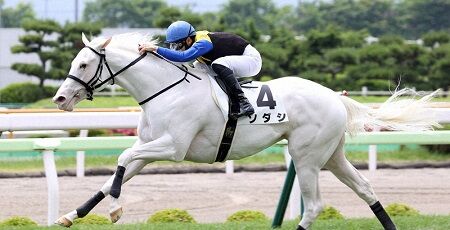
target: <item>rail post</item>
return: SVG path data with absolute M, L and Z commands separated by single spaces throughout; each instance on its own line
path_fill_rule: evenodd
M 376 171 L 377 167 L 377 145 L 369 145 L 368 156 L 368 170 L 371 171 Z
M 272 228 L 277 228 L 281 226 L 287 206 L 293 185 L 296 174 L 294 165 L 292 159 L 291 161 L 288 168 L 287 173 L 282 191 L 278 204 L 272 225 Z
M 294 178 L 294 181 L 289 200 L 290 201 L 289 206 L 289 219 L 294 219 L 299 216 L 299 212 L 302 216 L 303 212 L 303 200 L 301 196 L 300 186 L 299 183 L 298 179 Z M 288 147 L 286 144 L 284 147 L 284 154 L 285 158 L 286 168 L 289 168 L 289 166 L 292 161 L 292 159 L 289 153 Z
M 232 160 L 228 160 L 224 163 L 226 164 L 225 168 L 226 174 L 233 174 L 234 172 L 234 161 Z
M 76 177 L 81 178 L 83 178 L 85 175 L 85 151 L 77 151 L 76 154 Z M 88 130 L 80 130 L 79 138 L 80 137 L 87 137 L 88 135 Z
M 49 226 L 53 225 L 54 221 L 58 218 L 59 210 L 59 188 L 56 168 L 54 154 L 54 150 L 61 144 L 59 140 L 51 139 L 37 139 L 33 144 L 33 149 L 36 150 L 42 151 L 46 178 L 47 182 L 48 196 L 48 208 L 47 225 Z

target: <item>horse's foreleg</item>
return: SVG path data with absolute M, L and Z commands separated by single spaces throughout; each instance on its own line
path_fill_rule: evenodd
M 149 161 L 141 160 L 135 160 L 128 164 L 126 170 L 124 171 L 123 180 L 120 185 L 124 184 L 140 171 L 143 167 L 149 163 Z M 113 197 L 111 197 L 110 212 L 111 221 L 114 223 L 118 221 L 120 218 L 122 214 L 122 208 L 119 204 L 117 198 Z M 101 190 L 103 194 L 107 194 L 111 192 L 112 186 L 114 181 L 117 175 L 113 175 L 104 185 Z
M 112 184 L 110 191 L 110 195 L 114 198 L 118 199 L 120 195 L 121 191 L 121 187 L 124 174 L 128 164 L 134 160 L 143 159 L 147 161 L 168 160 L 172 160 L 179 161 L 183 159 L 175 159 L 175 153 L 176 153 L 174 145 L 171 136 L 167 135 L 153 141 L 134 146 L 126 150 L 119 156 L 117 169 L 113 179 Z
M 121 214 L 122 214 L 121 207 L 118 202 L 118 199 L 120 195 L 124 177 L 128 170 L 130 164 L 138 160 L 149 162 L 160 160 L 168 160 L 179 161 L 183 160 L 184 156 L 176 156 L 175 144 L 173 142 L 171 136 L 167 135 L 153 141 L 133 146 L 132 148 L 126 150 L 119 156 L 118 163 L 117 171 L 104 187 L 107 186 L 107 189 L 112 198 L 111 202 L 110 211 L 111 219 L 114 223 L 119 219 Z
M 98 192 L 91 198 L 82 205 L 76 209 L 60 217 L 55 223 L 56 224 L 66 227 L 70 227 L 75 219 L 84 217 L 102 200 L 110 193 L 111 186 L 115 175 L 112 175 L 108 180 L 103 186 L 99 192 Z M 126 182 L 139 172 L 148 162 L 143 160 L 136 160 L 129 164 L 124 174 L 124 183 Z M 110 210 L 110 214 L 114 212 L 115 220 L 114 222 L 120 218 L 121 207 L 118 205 L 114 206 L 111 206 Z

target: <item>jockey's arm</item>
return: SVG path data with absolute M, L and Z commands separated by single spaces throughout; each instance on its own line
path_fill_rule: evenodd
M 171 61 L 178 62 L 185 62 L 193 60 L 207 53 L 213 49 L 213 45 L 210 41 L 204 40 L 200 40 L 196 42 L 195 42 L 190 48 L 184 51 L 180 51 L 168 49 L 163 47 L 158 47 L 157 52 L 159 54 Z

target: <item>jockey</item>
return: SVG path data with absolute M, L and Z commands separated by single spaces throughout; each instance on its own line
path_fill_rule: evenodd
M 233 103 L 239 104 L 241 110 L 236 114 L 230 114 L 235 117 L 252 115 L 255 111 L 244 94 L 236 77 L 241 77 L 254 76 L 260 72 L 262 64 L 262 60 L 259 52 L 244 39 L 237 35 L 221 32 L 196 31 L 192 25 L 184 21 L 176 21 L 169 26 L 167 30 L 167 34 L 165 42 L 169 44 L 170 49 L 148 44 L 139 45 L 139 51 L 141 54 L 145 52 L 152 51 L 156 52 L 167 59 L 176 62 L 187 62 L 195 59 L 199 62 L 209 65 L 225 84 L 228 92 Z

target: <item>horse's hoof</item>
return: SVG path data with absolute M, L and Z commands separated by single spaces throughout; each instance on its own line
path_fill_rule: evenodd
M 71 221 L 67 218 L 63 216 L 61 217 L 60 218 L 56 220 L 54 224 L 64 227 L 68 227 L 67 228 L 71 226 L 72 225 L 72 221 Z
M 115 223 L 120 219 L 123 213 L 122 207 L 119 207 L 119 208 L 112 212 L 110 212 L 110 217 L 112 222 Z

